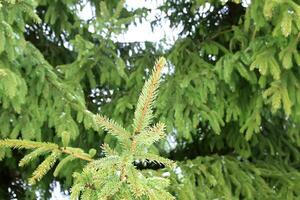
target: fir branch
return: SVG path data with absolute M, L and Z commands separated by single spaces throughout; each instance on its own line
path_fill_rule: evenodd
M 59 173 L 66 164 L 74 160 L 76 158 L 72 155 L 70 155 L 61 160 L 55 169 L 54 174 L 53 172 L 54 177 L 57 177 Z
M 114 15 L 113 14 L 112 18 L 116 18 L 115 19 L 119 17 L 123 8 L 124 8 L 125 0 L 120 0 L 118 4 L 117 5 L 116 10 L 115 8 Z
M 61 153 L 62 152 L 54 151 L 53 150 L 52 154 L 47 157 L 37 168 L 33 173 L 33 175 L 29 180 L 29 184 L 31 184 L 33 185 L 43 177 L 52 167 L 55 163 L 57 159 Z
M 107 131 L 118 138 L 121 141 L 119 142 L 127 143 L 129 142 L 130 134 L 127 130 L 125 130 L 122 126 L 118 124 L 114 121 L 104 116 L 100 115 L 96 115 L 95 118 L 96 123 L 103 129 Z
M 148 196 L 151 197 L 148 199 L 153 200 L 158 200 L 162 199 L 167 200 L 175 200 L 175 197 L 173 196 L 168 192 L 161 190 L 152 190 L 150 189 L 146 192 L 148 192 Z
M 48 63 L 48 62 L 41 53 L 35 46 L 28 42 L 27 41 L 26 46 L 28 52 L 32 52 L 33 56 L 37 58 L 41 67 L 42 67 L 46 70 L 46 74 L 45 79 L 50 85 L 57 89 L 57 90 L 72 108 L 78 112 L 82 112 L 85 116 L 91 118 L 91 120 L 94 116 L 94 114 L 88 110 L 87 109 L 83 101 L 82 103 L 79 98 L 76 98 L 76 95 L 71 91 L 66 88 L 64 83 L 63 82 L 57 75 L 54 71 L 53 69 L 54 67 Z
M 20 4 L 21 4 L 20 6 L 25 13 L 28 14 L 29 17 L 33 19 L 35 23 L 41 23 L 42 21 L 39 17 L 33 10 L 33 6 L 29 4 L 29 3 L 25 1 L 21 1 Z
M 151 76 L 149 80 L 145 83 L 138 101 L 136 110 L 134 114 L 134 121 L 133 125 L 134 129 L 134 133 L 139 133 L 145 129 L 149 124 L 151 122 L 152 114 L 152 109 L 155 99 L 157 95 L 157 90 L 159 85 L 161 74 L 162 69 L 166 63 L 166 61 L 162 56 L 156 63 Z
M 74 148 L 66 147 L 68 148 L 61 148 L 60 151 L 64 153 L 69 154 L 75 157 L 89 162 L 93 161 L 93 160 L 90 155 L 83 152 L 81 152 L 77 151 L 82 149 L 76 149 L 74 152 Z
M 82 184 L 74 184 L 71 189 L 71 194 L 70 199 L 73 200 L 77 200 L 79 196 L 81 191 L 84 189 L 84 185 Z
M 90 168 L 90 169 L 92 168 L 96 170 L 103 170 L 109 168 L 111 168 L 119 164 L 120 162 L 120 157 L 118 156 L 109 156 L 107 157 L 101 158 L 92 162 L 89 163 L 86 168 Z
M 129 183 L 129 187 L 131 191 L 134 195 L 134 196 L 138 198 L 145 194 L 146 194 L 146 179 L 138 170 L 134 169 L 130 169 L 128 172 L 128 178 L 127 182 Z
M 33 149 L 43 147 L 43 148 L 52 149 L 57 149 L 58 147 L 58 145 L 51 143 L 46 143 L 30 141 L 26 140 L 10 139 L 3 139 L 5 140 L 0 140 L 0 147 L 14 148 L 19 149 Z
M 105 156 L 109 157 L 107 156 L 116 156 L 117 154 L 117 152 L 115 150 L 111 149 L 109 145 L 107 144 L 103 144 L 101 147 L 105 155 Z
M 154 188 L 159 189 L 167 188 L 170 184 L 170 180 L 166 178 L 158 177 L 149 177 L 151 178 L 147 178 L 147 181 L 148 185 L 149 185 Z
M 151 145 L 155 142 L 156 142 L 161 139 L 166 135 L 164 134 L 165 128 L 165 124 L 159 122 L 155 125 L 147 130 L 142 131 L 141 134 L 136 135 L 134 138 L 134 139 L 138 145 L 139 146 L 145 148 L 149 147 Z
M 77 158 L 88 161 L 93 161 L 93 160 L 90 155 L 86 153 L 81 149 L 77 148 L 65 147 L 59 147 L 57 144 L 44 142 L 38 142 L 25 140 L 11 139 L 3 139 L 5 140 L 0 140 L 0 147 L 12 148 L 21 149 L 37 149 L 41 148 L 42 149 L 35 153 L 37 153 L 43 149 L 45 151 L 51 151 L 49 150 L 55 151 L 59 151 L 63 153 L 69 154 Z M 30 158 L 28 157 L 24 157 L 26 160 Z M 34 152 L 32 155 L 28 154 L 29 157 L 29 155 L 31 156 L 35 154 Z M 22 162 L 25 161 L 24 159 Z
M 120 189 L 123 183 L 119 181 L 119 179 L 114 176 L 111 177 L 110 176 L 108 180 L 104 182 L 104 184 L 101 188 L 99 194 L 103 199 L 112 199 L 109 197 L 111 197 L 117 193 Z
M 26 165 L 35 159 L 39 156 L 43 154 L 45 154 L 49 152 L 51 150 L 43 147 L 41 147 L 24 156 L 19 162 L 19 166 L 21 167 Z
M 134 167 L 133 162 L 135 158 L 133 149 L 128 148 L 125 154 L 120 154 L 112 149 L 107 145 L 102 146 L 107 157 L 97 160 L 93 160 L 91 156 L 78 148 L 64 147 L 60 147 L 56 144 L 21 140 L 0 140 L 0 147 L 7 147 L 23 149 L 37 149 L 22 159 L 20 165 L 24 165 L 31 161 L 40 155 L 50 150 L 53 152 L 37 167 L 29 181 L 30 184 L 34 184 L 44 176 L 53 166 L 56 161 L 62 153 L 69 154 L 69 156 L 65 157 L 57 166 L 54 172 L 54 176 L 57 176 L 63 167 L 69 162 L 77 158 L 88 161 L 89 162 L 81 175 L 76 181 L 72 188 L 72 198 L 83 197 L 99 197 L 103 198 L 112 197 L 123 185 L 127 185 L 129 191 L 137 196 L 147 195 L 149 198 L 153 195 L 150 194 L 151 187 L 147 186 L 147 179 Z M 101 115 L 95 115 L 86 109 L 85 105 L 63 86 L 63 84 L 53 71 L 51 66 L 35 48 L 30 46 L 29 48 L 33 48 L 37 58 L 40 58 L 41 63 L 45 68 L 47 72 L 46 77 L 47 81 L 57 88 L 74 109 L 83 113 L 87 116 L 91 118 L 95 129 L 98 126 L 115 136 L 120 144 L 125 144 L 129 147 L 138 145 L 142 146 L 144 145 L 149 146 L 154 142 L 162 138 L 164 135 L 165 124 L 159 123 L 149 129 L 148 126 L 151 121 L 153 104 L 156 97 L 161 75 L 162 69 L 166 62 L 164 58 L 158 60 L 153 70 L 151 77 L 145 84 L 138 102 L 133 125 L 134 127 L 134 133 L 141 133 L 132 138 L 132 134 L 120 125 L 106 117 Z M 169 160 L 153 156 L 147 154 L 139 156 L 143 158 L 151 157 L 159 162 L 163 161 L 167 165 Z M 143 191 L 137 191 L 140 189 L 132 184 L 137 183 Z M 85 188 L 90 183 L 95 189 Z M 117 178 L 115 181 L 112 181 L 113 176 Z

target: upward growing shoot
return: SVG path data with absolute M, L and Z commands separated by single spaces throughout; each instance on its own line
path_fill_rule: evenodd
M 154 102 L 156 98 L 160 80 L 162 68 L 166 64 L 166 60 L 162 57 L 156 63 L 152 72 L 152 74 L 149 80 L 145 83 L 138 101 L 136 110 L 134 114 L 134 120 L 133 125 L 134 129 L 134 133 L 139 133 L 145 129 L 151 123 L 152 115 L 152 110 Z
M 118 138 L 118 143 L 122 143 L 122 152 L 115 151 L 107 145 L 102 146 L 105 152 L 105 157 L 92 162 L 84 169 L 82 174 L 77 174 L 75 183 L 72 189 L 72 198 L 75 199 L 79 196 L 84 197 L 86 194 L 88 198 L 95 197 L 100 197 L 106 199 L 140 199 L 145 197 L 147 199 L 162 199 L 169 200 L 174 199 L 171 194 L 163 190 L 168 186 L 169 181 L 162 177 L 158 177 L 148 176 L 134 166 L 134 161 L 142 161 L 146 160 L 158 162 L 170 167 L 174 167 L 174 162 L 155 154 L 148 152 L 148 148 L 155 142 L 165 137 L 165 125 L 162 123 L 158 123 L 150 127 L 151 120 L 153 116 L 152 110 L 154 105 L 161 76 L 162 69 L 166 62 L 165 58 L 160 58 L 156 63 L 149 79 L 145 84 L 140 95 L 132 124 L 134 129 L 131 134 L 123 127 L 107 117 L 98 115 L 95 116 L 95 121 L 100 127 Z
M 95 153 L 86 153 L 81 149 L 69 147 L 59 147 L 57 144 L 37 142 L 22 140 L 0 140 L 0 147 L 27 149 L 36 149 L 20 161 L 20 166 L 24 166 L 38 157 L 42 155 L 51 153 L 37 168 L 33 173 L 33 176 L 29 179 L 29 183 L 34 184 L 38 181 L 54 166 L 56 161 L 61 160 L 53 173 L 56 177 L 62 168 L 75 159 L 80 159 L 89 162 L 81 173 L 74 173 L 75 180 L 72 189 L 71 199 L 78 199 L 78 197 L 85 200 L 96 199 L 160 199 L 171 200 L 175 198 L 164 189 L 169 185 L 169 180 L 163 177 L 150 175 L 137 169 L 134 164 L 137 160 L 142 162 L 146 160 L 162 163 L 163 166 L 174 167 L 174 162 L 170 160 L 149 152 L 149 147 L 157 141 L 165 137 L 165 125 L 160 123 L 150 126 L 153 113 L 152 112 L 155 100 L 157 96 L 157 92 L 160 81 L 162 69 L 166 62 L 165 58 L 160 58 L 156 63 L 149 79 L 144 86 L 138 101 L 132 125 L 135 130 L 131 133 L 116 122 L 102 115 L 96 115 L 89 113 L 93 118 L 95 124 L 117 138 L 117 142 L 121 145 L 121 151 L 117 151 L 105 144 L 103 146 L 105 157 L 95 160 L 92 158 Z M 65 156 L 62 154 L 70 154 Z

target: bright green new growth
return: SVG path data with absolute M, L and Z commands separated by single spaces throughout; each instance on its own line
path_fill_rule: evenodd
M 0 140 L 0 148 L 5 148 L 28 149 L 34 149 L 34 151 L 24 156 L 19 162 L 19 166 L 23 167 L 42 155 L 49 154 L 49 152 L 52 152 L 37 168 L 33 173 L 33 176 L 29 179 L 29 183 L 33 185 L 43 177 L 54 165 L 57 160 L 64 154 L 70 154 L 66 157 L 61 160 L 61 162 L 57 166 L 54 172 L 54 176 L 57 176 L 63 165 L 77 158 L 78 159 L 89 161 L 89 162 L 93 160 L 89 154 L 85 153 L 81 149 L 77 148 L 65 147 L 60 147 L 56 144 L 52 143 L 41 142 L 37 142 L 25 140 L 11 139 L 6 139 L 4 140 Z
M 155 68 L 153 70 L 152 75 L 148 81 L 145 84 L 143 88 L 137 104 L 137 108 L 134 114 L 134 123 L 133 125 L 135 134 L 136 133 L 138 133 L 142 131 L 148 126 L 151 121 L 152 115 L 152 106 L 153 108 L 154 101 L 157 95 L 157 91 L 159 84 L 161 73 L 161 71 L 166 62 L 165 58 L 161 58 L 157 63 Z
M 76 199 L 81 194 L 82 199 L 134 199 L 144 197 L 148 199 L 173 199 L 172 195 L 163 190 L 168 186 L 169 181 L 164 178 L 158 177 L 147 177 L 141 171 L 137 170 L 133 163 L 136 160 L 154 160 L 162 163 L 171 168 L 174 164 L 172 161 L 150 153 L 148 153 L 148 147 L 164 137 L 165 124 L 159 123 L 152 127 L 148 127 L 152 116 L 152 110 L 154 102 L 156 96 L 162 68 L 165 64 L 165 58 L 159 59 L 154 68 L 151 76 L 144 86 L 140 97 L 138 101 L 133 126 L 135 131 L 131 133 L 121 126 L 104 116 L 96 115 L 95 120 L 99 126 L 117 137 L 123 148 L 121 152 L 113 151 L 108 145 L 104 145 L 103 149 L 105 153 L 105 157 L 89 163 L 84 169 L 82 174 L 75 174 L 75 183 L 72 189 L 72 194 L 71 199 Z
M 170 160 L 149 152 L 148 149 L 151 145 L 164 137 L 165 125 L 162 123 L 158 123 L 150 127 L 152 116 L 152 110 L 157 93 L 162 69 L 166 62 L 165 58 L 160 58 L 155 65 L 149 80 L 145 83 L 138 101 L 133 121 L 133 132 L 128 131 L 114 121 L 102 115 L 93 115 L 94 123 L 117 138 L 122 147 L 122 151 L 116 151 L 112 149 L 106 143 L 102 147 L 105 157 L 95 160 L 91 157 L 96 154 L 94 149 L 90 149 L 90 154 L 84 153 L 80 148 L 65 147 L 68 143 L 68 139 L 62 137 L 64 147 L 60 147 L 55 144 L 13 139 L 0 140 L 0 147 L 24 149 L 34 149 L 34 151 L 28 154 L 20 161 L 19 165 L 23 166 L 29 163 L 38 157 L 42 155 L 51 153 L 37 168 L 33 173 L 33 175 L 29 180 L 29 184 L 34 184 L 42 178 L 54 165 L 59 158 L 62 158 L 54 172 L 54 176 L 57 176 L 63 167 L 68 163 L 78 158 L 89 162 L 80 174 L 74 173 L 75 182 L 72 188 L 71 200 L 79 198 L 88 200 L 93 199 L 135 199 L 144 198 L 152 200 L 159 199 L 175 199 L 172 195 L 164 190 L 169 184 L 169 180 L 163 177 L 153 176 L 148 177 L 143 171 L 137 170 L 133 162 L 148 160 L 162 163 L 168 167 L 174 167 L 174 162 Z M 70 154 L 63 158 L 63 154 Z
M 28 180 L 29 184 L 34 184 L 37 182 L 35 181 L 40 181 L 43 176 L 52 168 L 60 154 L 60 152 L 54 151 L 38 166 L 38 168 L 33 172 L 33 176 Z

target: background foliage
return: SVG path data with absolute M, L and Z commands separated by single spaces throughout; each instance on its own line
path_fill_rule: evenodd
M 105 142 L 116 149 L 121 148 L 113 136 L 104 132 L 98 133 L 86 111 L 108 115 L 124 126 L 129 124 L 134 115 L 135 104 L 144 82 L 156 58 L 163 54 L 168 59 L 168 68 L 156 102 L 155 119 L 167 123 L 168 140 L 151 146 L 151 150 L 177 162 L 177 169 L 168 171 L 172 183 L 168 189 L 177 199 L 295 199 L 299 196 L 300 140 L 299 134 L 300 118 L 299 52 L 300 4 L 299 0 L 253 0 L 248 4 L 239 1 L 199 0 L 192 1 L 176 0 L 166 0 L 160 8 L 164 14 L 151 23 L 158 26 L 161 20 L 169 20 L 172 27 L 182 27 L 179 39 L 169 48 L 165 48 L 164 41 L 157 44 L 149 42 L 123 43 L 116 40 L 116 35 L 126 30 L 129 24 L 146 17 L 150 11 L 146 9 L 128 10 L 123 7 L 123 1 L 106 1 L 88 0 L 94 9 L 94 17 L 86 21 L 79 18 L 79 11 L 86 2 L 75 0 L 52 1 L 48 0 L 1 0 L 0 5 L 0 130 L 1 138 L 19 138 L 37 141 L 45 141 L 63 145 L 63 138 L 68 134 L 70 146 L 82 148 L 86 151 L 93 148 L 99 150 L 97 156 L 103 156 L 99 146 Z M 26 151 L 4 149 L 0 151 L 1 162 L 0 198 L 5 199 L 16 197 L 20 199 L 33 199 L 37 189 L 45 199 L 49 197 L 53 178 L 51 172 L 34 187 L 29 186 L 26 181 L 40 162 L 37 160 L 24 168 L 20 168 L 16 165 Z M 72 172 L 81 172 L 85 162 L 76 160 L 64 167 L 57 179 L 65 189 L 72 185 Z

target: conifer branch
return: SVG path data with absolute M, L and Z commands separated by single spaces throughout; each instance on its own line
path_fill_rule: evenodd
M 66 164 L 74 160 L 76 158 L 72 155 L 70 155 L 61 160 L 55 169 L 55 171 L 53 173 L 54 177 L 57 177 L 59 173 Z
M 166 63 L 166 61 L 162 56 L 156 63 L 152 72 L 152 74 L 149 80 L 145 83 L 138 101 L 136 110 L 134 114 L 134 121 L 133 125 L 134 129 L 134 133 L 139 133 L 145 129 L 149 124 L 151 122 L 152 114 L 152 110 L 153 104 L 157 95 L 157 90 L 159 85 L 161 74 L 162 69 Z
M 138 146 L 145 147 L 143 148 L 148 147 L 159 140 L 163 138 L 165 135 L 164 130 L 165 132 L 165 124 L 159 122 L 152 127 L 147 130 L 142 131 L 142 132 L 134 137 L 134 139 L 138 145 Z
M 19 162 L 19 166 L 21 167 L 26 165 L 41 155 L 44 154 L 48 153 L 51 150 L 43 147 L 41 147 L 24 156 Z
M 51 155 L 46 158 L 37 168 L 33 173 L 33 175 L 29 180 L 29 184 L 31 184 L 33 185 L 38 181 L 52 168 L 60 154 L 62 153 L 54 150 Z
M 109 145 L 107 144 L 103 144 L 101 147 L 106 157 L 107 156 L 116 156 L 117 154 L 117 152 L 115 150 L 111 149 Z
M 57 90 L 61 95 L 74 110 L 84 113 L 87 117 L 92 118 L 94 117 L 94 114 L 88 110 L 87 109 L 84 103 L 81 102 L 72 91 L 68 90 L 64 85 L 65 85 L 61 79 L 56 74 L 53 69 L 53 66 L 48 63 L 48 62 L 40 52 L 35 46 L 28 42 L 26 44 L 26 49 L 27 47 L 29 52 L 33 52 L 33 56 L 37 58 L 40 63 L 39 64 L 46 70 L 46 74 L 45 79 L 50 85 L 57 89 Z
M 3 139 L 5 140 L 0 140 L 0 147 L 14 148 L 19 149 L 30 149 L 41 148 L 41 147 L 49 149 L 57 149 L 59 145 L 51 143 L 46 143 L 30 141 L 26 140 L 10 139 Z
M 56 144 L 12 139 L 0 140 L 0 148 L 5 147 L 23 149 L 34 149 L 34 151 L 25 156 L 20 162 L 20 166 L 23 166 L 39 156 L 49 152 L 53 152 L 37 167 L 29 181 L 30 184 L 34 184 L 42 178 L 54 165 L 61 154 L 70 154 L 59 162 L 54 172 L 55 178 L 66 164 L 77 158 L 84 160 L 89 162 L 84 169 L 82 173 L 77 176 L 75 183 L 72 188 L 72 199 L 79 197 L 85 199 L 90 199 L 96 196 L 105 199 L 112 198 L 123 189 L 127 192 L 130 197 L 142 197 L 143 195 L 154 199 L 161 195 L 165 199 L 169 199 L 170 194 L 163 190 L 167 181 L 158 179 L 149 179 L 142 174 L 134 165 L 134 161 L 138 159 L 142 160 L 147 159 L 162 163 L 171 167 L 174 163 L 157 155 L 147 153 L 147 151 L 139 152 L 140 149 L 146 150 L 151 145 L 155 142 L 164 137 L 165 126 L 162 122 L 150 127 L 149 126 L 153 114 L 152 111 L 154 101 L 157 95 L 157 90 L 159 85 L 162 69 L 166 62 L 164 58 L 160 58 L 157 62 L 148 81 L 144 85 L 142 92 L 139 98 L 133 122 L 134 132 L 139 134 L 132 134 L 116 122 L 102 115 L 95 115 L 86 109 L 84 104 L 80 100 L 75 98 L 63 85 L 48 63 L 44 64 L 48 72 L 46 76 L 49 82 L 60 91 L 66 100 L 76 110 L 82 112 L 91 119 L 95 128 L 98 126 L 111 134 L 117 138 L 119 144 L 124 145 L 121 152 L 113 150 L 106 143 L 102 147 L 106 157 L 96 160 L 92 159 L 92 154 L 94 155 L 96 150 L 92 151 L 88 154 L 79 148 L 65 147 L 61 147 Z M 37 52 L 37 57 L 43 57 Z M 161 184 L 156 184 L 156 182 L 161 182 Z M 67 144 L 66 140 L 63 144 Z
M 138 170 L 134 169 L 130 169 L 128 173 L 128 178 L 127 182 L 129 183 L 129 186 L 131 190 L 135 196 L 135 197 L 139 198 L 140 197 L 146 193 L 146 189 L 145 186 L 147 185 L 142 183 L 144 182 L 145 182 L 145 177 L 139 175 L 141 175 L 141 174 Z M 143 178 L 141 181 L 139 178 L 140 177 L 144 177 Z
M 89 154 L 84 153 L 81 149 L 77 148 L 65 147 L 59 147 L 57 144 L 44 142 L 38 142 L 25 140 L 11 139 L 3 139 L 5 140 L 0 140 L 0 147 L 12 148 L 21 149 L 37 149 L 35 153 L 35 151 L 30 154 L 29 154 L 22 159 L 20 165 L 22 166 L 29 160 L 34 158 L 35 154 L 45 153 L 48 151 L 59 151 L 62 153 L 69 154 L 77 158 L 88 161 L 93 161 L 93 160 Z
M 71 191 L 70 199 L 73 200 L 77 200 L 80 195 L 80 192 L 84 189 L 84 185 L 82 184 L 76 184 L 72 186 Z
M 88 163 L 87 168 L 92 168 L 98 170 L 102 170 L 108 167 L 111 167 L 117 165 L 120 161 L 120 156 L 118 155 L 114 156 L 110 156 L 102 158 L 95 160 L 92 162 Z
M 88 154 L 84 153 L 77 153 L 73 151 L 70 150 L 70 148 L 61 148 L 60 151 L 64 153 L 69 154 L 75 157 L 89 162 L 93 161 L 93 160 Z
M 95 118 L 96 123 L 103 129 L 107 131 L 113 135 L 120 139 L 120 142 L 129 142 L 130 134 L 129 132 L 120 125 L 116 123 L 116 122 L 112 120 L 107 118 L 107 117 L 99 115 L 96 115 Z

